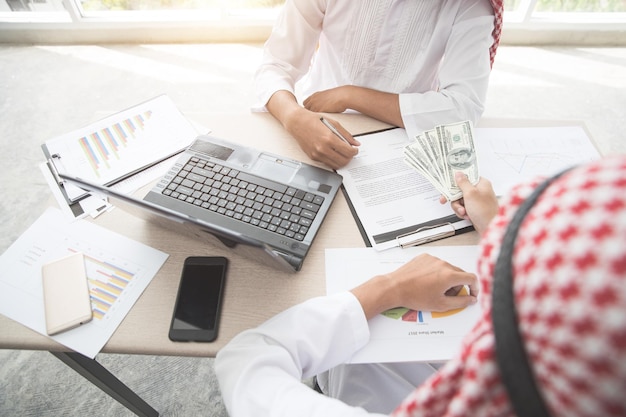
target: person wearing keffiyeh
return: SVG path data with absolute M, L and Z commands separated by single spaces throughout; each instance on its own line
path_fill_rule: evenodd
M 469 120 L 476 123 L 482 114 L 491 70 L 502 31 L 503 0 L 365 0 L 353 1 L 331 0 L 287 0 L 264 47 L 262 61 L 255 74 L 254 87 L 258 103 L 255 108 L 269 111 L 297 141 L 308 156 L 335 169 L 348 163 L 358 151 L 359 142 L 336 121 L 326 117 L 350 143 L 344 143 L 320 122 L 320 113 L 340 113 L 347 110 L 356 111 L 394 126 L 405 127 L 410 138 L 437 125 Z
M 513 280 L 515 304 L 525 349 L 540 392 L 551 416 L 584 416 L 593 417 L 626 416 L 626 273 L 626 157 L 613 157 L 577 168 L 565 174 L 546 189 L 528 213 L 519 230 L 513 254 Z M 517 186 L 501 203 L 500 209 L 482 237 L 478 268 L 483 316 L 465 339 L 460 354 L 406 399 L 393 415 L 398 416 L 448 417 L 457 416 L 514 416 L 507 392 L 503 386 L 495 356 L 493 324 L 491 317 L 494 268 L 503 236 L 514 213 L 537 185 L 536 181 Z
M 461 175 L 456 180 L 463 192 L 463 199 L 451 204 L 458 216 L 471 219 L 481 236 L 477 273 L 477 278 L 433 257 L 421 255 L 387 276 L 378 276 L 349 292 L 314 298 L 283 312 L 259 327 L 240 334 L 219 352 L 215 365 L 225 404 L 231 416 L 382 416 L 355 403 L 351 405 L 315 391 L 301 383 L 301 378 L 311 376 L 345 361 L 369 340 L 367 319 L 393 305 L 406 305 L 413 308 L 450 309 L 479 300 L 482 316 L 465 337 L 459 352 L 421 385 L 413 389 L 384 414 L 395 417 L 514 416 L 513 399 L 504 383 L 494 335 L 492 289 L 501 277 L 501 269 L 495 274 L 496 262 L 500 256 L 511 261 L 512 296 L 523 350 L 527 357 L 532 379 L 548 415 L 573 417 L 626 416 L 626 215 L 626 157 L 618 155 L 573 168 L 548 184 L 528 211 L 519 209 L 542 181 L 538 179 L 518 185 L 498 203 L 488 180 L 482 178 L 475 187 Z M 518 211 L 525 212 L 512 247 L 502 250 L 504 237 Z M 470 287 L 468 296 L 446 297 L 445 291 L 460 284 Z M 344 380 L 345 384 L 376 386 L 376 380 Z M 405 291 L 382 291 L 389 282 L 400 283 Z M 371 398 L 362 398 L 362 403 L 372 404 Z

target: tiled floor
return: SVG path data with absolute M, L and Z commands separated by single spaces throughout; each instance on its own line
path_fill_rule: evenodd
M 37 166 L 44 160 L 40 145 L 48 139 L 165 92 L 189 118 L 200 112 L 247 112 L 252 103 L 251 86 L 252 76 L 261 54 L 260 45 L 224 44 L 197 45 L 43 46 L 0 46 L 0 165 L 3 169 L 0 184 L 0 250 L 4 251 L 43 211 L 50 200 L 50 192 Z M 494 67 L 484 117 L 553 120 L 583 120 L 602 154 L 626 153 L 626 48 L 520 47 L 500 46 Z M 130 415 L 126 410 L 66 368 L 48 354 L 41 352 L 0 351 L 0 415 Z M 212 372 L 212 360 L 198 359 L 102 355 L 101 360 L 164 415 L 194 415 L 201 410 L 215 416 L 224 413 Z

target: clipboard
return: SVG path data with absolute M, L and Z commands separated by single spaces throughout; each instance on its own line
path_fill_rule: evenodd
M 77 203 L 90 195 L 90 193 L 68 183 L 59 176 L 59 172 L 67 172 L 62 165 L 61 156 L 57 154 L 51 154 L 44 143 L 42 150 L 46 158 L 46 164 L 66 201 L 70 205 Z M 186 147 L 151 162 L 116 179 L 101 185 L 106 186 L 111 186 L 121 182 L 168 159 L 181 153 L 186 149 Z
M 114 185 L 184 151 L 199 133 L 176 107 L 167 95 L 163 94 L 113 114 L 83 127 L 50 139 L 40 146 L 46 159 L 46 164 L 66 201 L 70 205 L 78 202 L 90 194 L 61 180 L 59 172 L 69 173 L 104 186 Z
M 404 163 L 401 150 L 410 142 L 405 129 L 392 127 L 356 135 L 361 142 L 360 153 L 346 166 L 337 170 L 344 178 L 342 191 L 366 246 L 381 250 L 397 247 L 404 248 L 419 245 L 472 231 L 474 227 L 469 221 L 458 218 L 449 206 L 441 205 L 438 200 L 440 194 L 421 175 Z

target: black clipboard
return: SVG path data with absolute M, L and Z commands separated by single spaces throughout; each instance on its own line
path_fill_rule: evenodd
M 470 232 L 475 230 L 473 225 L 466 226 L 467 221 L 464 221 L 453 214 L 449 216 L 432 220 L 419 224 L 373 236 L 377 240 L 373 243 L 381 243 L 396 240 L 396 246 L 403 248 L 420 245 L 453 236 Z M 361 221 L 353 205 L 346 189 L 342 185 L 341 189 L 351 213 L 353 216 L 364 242 L 367 247 L 374 247 L 369 238 Z
M 445 217 L 434 219 L 418 224 L 387 232 L 373 236 L 376 242 L 371 242 L 347 191 L 342 184 L 341 189 L 366 246 L 373 247 L 373 243 L 377 244 L 395 240 L 397 247 L 403 248 L 421 245 L 427 243 L 453 236 L 470 232 L 475 230 L 474 226 L 468 221 L 461 219 L 454 214 Z M 379 133 L 399 128 L 397 127 L 389 127 L 381 129 L 357 134 L 352 137 L 357 137 Z

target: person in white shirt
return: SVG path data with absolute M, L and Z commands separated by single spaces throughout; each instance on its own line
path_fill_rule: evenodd
M 625 416 L 626 412 L 626 284 L 626 157 L 620 156 L 585 164 L 545 183 L 535 180 L 520 184 L 498 202 L 489 181 L 483 178 L 474 187 L 462 173 L 455 178 L 464 196 L 451 204 L 458 216 L 470 219 L 481 236 L 477 269 L 478 278 L 429 255 L 420 255 L 394 272 L 375 277 L 351 291 L 310 299 L 277 315 L 260 326 L 240 333 L 217 354 L 215 368 L 226 408 L 232 417 L 317 417 L 381 415 L 412 417 L 523 416 L 518 407 L 544 404 L 546 413 L 525 415 L 578 416 Z M 320 394 L 300 381 L 343 363 L 369 341 L 368 319 L 391 307 L 403 306 L 420 310 L 447 310 L 475 303 L 478 297 L 483 315 L 465 337 L 457 354 L 419 387 L 386 386 L 385 376 L 336 380 L 333 385 L 345 385 L 336 392 L 356 391 L 349 399 Z M 507 372 L 503 364 L 517 366 L 518 361 L 500 360 L 513 349 L 499 349 L 497 337 L 513 329 L 521 333 L 521 347 L 526 353 L 531 373 L 527 378 L 516 370 Z M 503 300 L 492 295 L 505 279 L 512 283 L 510 292 L 517 319 L 513 326 L 498 324 Z M 507 385 L 510 381 L 534 384 L 539 393 L 538 402 L 519 395 Z M 450 290 L 462 284 L 470 287 L 468 296 L 448 296 Z M 501 258 L 510 262 L 507 269 L 501 269 Z M 413 368 L 407 363 L 405 375 Z
M 439 124 L 470 120 L 476 123 L 483 111 L 491 66 L 500 37 L 503 7 L 502 0 L 443 0 L 439 1 L 415 0 L 372 0 L 350 1 L 326 0 L 287 0 L 265 45 L 262 62 L 255 75 L 255 90 L 260 104 L 279 120 L 308 156 L 333 168 L 344 166 L 357 154 L 359 142 L 335 120 L 329 120 L 350 143 L 343 142 L 320 122 L 320 113 L 339 113 L 350 109 L 399 127 L 405 127 L 409 134 L 430 129 Z M 304 98 L 301 106 L 297 98 Z
M 401 305 L 418 310 L 444 311 L 463 307 L 476 302 L 477 288 L 475 275 L 463 271 L 437 258 L 426 255 L 416 258 L 393 273 L 378 276 L 352 291 L 313 299 L 285 311 L 256 329 L 243 332 L 218 353 L 215 366 L 226 408 L 231 416 L 317 416 L 321 417 L 366 415 L 370 412 L 389 413 L 416 387 L 407 380 L 404 384 L 389 384 L 385 373 L 395 372 L 385 366 L 377 367 L 373 364 L 353 365 L 356 371 L 342 374 L 341 378 L 331 379 L 329 396 L 321 395 L 299 381 L 337 366 L 348 360 L 352 354 L 367 343 L 369 336 L 367 320 L 384 311 Z M 465 296 L 446 296 L 445 292 L 460 285 L 468 285 L 472 294 Z M 415 370 L 415 364 L 404 364 L 404 377 Z

